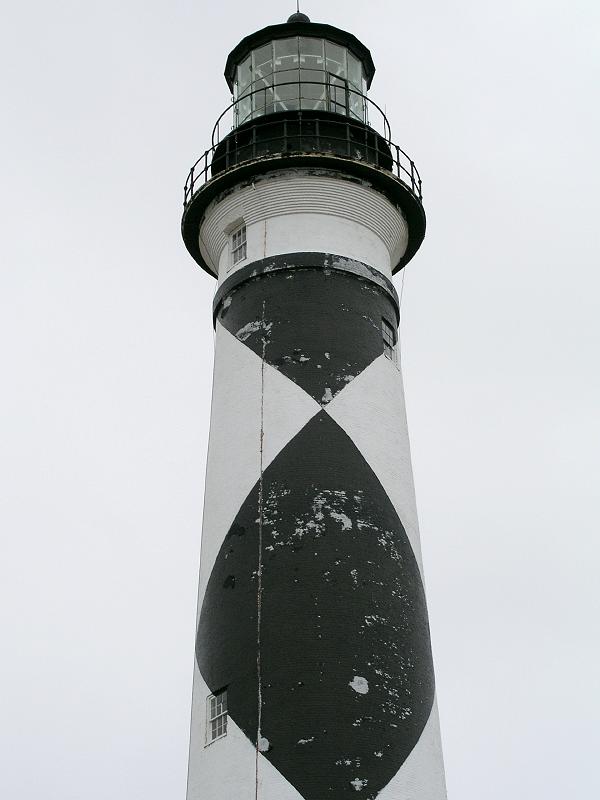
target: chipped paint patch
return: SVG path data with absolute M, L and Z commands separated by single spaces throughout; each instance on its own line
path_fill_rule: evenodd
M 238 330 L 235 334 L 236 338 L 241 341 L 245 341 L 253 334 L 263 329 L 267 332 L 271 329 L 272 323 L 263 324 L 262 320 L 258 319 L 248 323 Z
M 259 737 L 258 742 L 258 747 L 259 751 L 264 753 L 269 751 L 270 747 L 270 743 L 268 739 L 264 737 Z
M 297 743 L 303 745 L 307 744 L 314 741 L 315 739 L 314 735 L 313 737 L 308 738 L 304 739 L 299 739 Z
M 368 682 L 364 677 L 360 676 L 354 676 L 352 681 L 348 685 L 356 692 L 360 694 L 367 694 L 369 690 L 369 686 Z
M 352 522 L 350 518 L 346 514 L 332 511 L 330 513 L 331 518 L 337 521 L 342 523 L 342 530 L 352 530 Z
M 354 787 L 355 791 L 362 791 L 363 788 L 365 788 L 368 782 L 366 779 L 355 778 L 354 780 L 349 783 Z

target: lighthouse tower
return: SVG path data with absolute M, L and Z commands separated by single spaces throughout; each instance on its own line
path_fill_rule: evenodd
M 391 278 L 414 256 L 426 232 L 420 178 L 413 161 L 394 143 L 385 114 L 366 96 L 375 71 L 370 52 L 354 35 L 296 13 L 284 24 L 272 25 L 244 38 L 228 56 L 225 74 L 234 101 L 215 124 L 211 147 L 192 168 L 185 187 L 182 238 L 195 261 L 218 280 L 213 306 L 216 350 L 202 542 L 187 800 L 442 800 L 446 797 L 417 519 L 397 341 L 400 303 Z

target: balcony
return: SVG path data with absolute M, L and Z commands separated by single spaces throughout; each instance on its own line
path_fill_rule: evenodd
M 197 192 L 211 179 L 243 164 L 265 160 L 324 155 L 369 165 L 394 177 L 420 204 L 422 200 L 422 188 L 421 179 L 413 160 L 397 145 L 392 142 L 390 126 L 382 110 L 364 95 L 349 88 L 345 88 L 345 94 L 341 98 L 337 87 L 334 95 L 321 82 L 295 81 L 280 85 L 285 88 L 286 104 L 278 103 L 281 110 L 273 112 L 272 98 L 262 89 L 257 89 L 230 105 L 221 115 L 214 126 L 211 146 L 192 166 L 184 187 L 184 209 L 188 206 Z M 241 102 L 252 104 L 252 119 L 239 126 Z M 356 117 L 354 111 L 359 103 L 365 111 L 366 124 Z M 323 97 L 316 97 L 316 87 L 323 92 Z M 221 136 L 223 129 L 228 132 Z

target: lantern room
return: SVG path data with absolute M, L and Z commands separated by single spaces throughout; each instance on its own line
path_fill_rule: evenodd
M 353 35 L 328 25 L 311 23 L 305 14 L 293 14 L 285 24 L 268 27 L 244 39 L 229 56 L 225 74 L 234 99 L 234 128 L 266 114 L 294 111 L 330 112 L 368 123 L 366 92 L 375 71 L 370 52 Z

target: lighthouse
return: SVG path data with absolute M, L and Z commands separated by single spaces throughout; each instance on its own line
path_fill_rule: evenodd
M 192 167 L 185 186 L 182 234 L 189 253 L 217 281 L 212 310 L 215 332 L 215 360 L 200 568 L 187 800 L 444 800 L 446 796 L 420 544 L 398 346 L 399 300 L 392 278 L 416 253 L 426 233 L 421 180 L 413 160 L 396 144 L 384 113 L 367 95 L 376 70 L 369 50 L 353 34 L 296 13 L 285 23 L 269 26 L 244 38 L 228 56 L 224 73 L 234 101 L 215 123 L 209 148 Z

